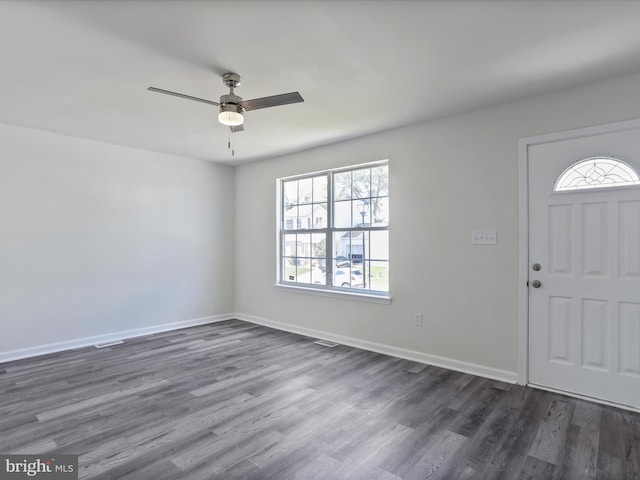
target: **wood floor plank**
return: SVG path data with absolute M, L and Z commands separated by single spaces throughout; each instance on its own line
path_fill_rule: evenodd
M 178 480 L 407 480 L 411 479 L 482 480 L 529 478 L 551 480 L 613 479 L 640 480 L 640 414 L 528 388 L 404 360 L 341 345 L 331 349 L 313 343 L 316 339 L 234 320 L 126 340 L 121 344 L 99 349 L 89 347 L 0 364 L 0 453 L 78 453 L 80 479 Z
M 512 403 L 517 407 L 518 417 L 510 428 L 502 445 L 495 453 L 491 461 L 486 467 L 484 471 L 488 478 L 510 480 L 519 476 L 527 459 L 530 450 L 537 435 L 539 421 L 547 411 L 550 401 L 547 397 L 547 393 L 539 390 L 534 390 L 518 386 L 511 386 L 515 390 L 527 390 L 530 394 L 523 403 Z M 517 398 L 524 398 L 519 394 Z M 504 397 L 503 402 L 508 399 Z
M 534 457 L 530 456 L 525 459 L 523 468 L 520 474 L 517 478 L 519 480 L 547 480 L 554 477 L 555 466 L 550 463 Z
M 541 424 L 533 446 L 529 452 L 530 456 L 554 465 L 559 465 L 566 445 L 566 441 L 572 413 L 572 402 L 553 400 L 550 405 Z
M 381 462 L 381 466 L 386 470 L 403 478 L 412 467 L 416 463 L 423 457 L 425 451 L 442 441 L 450 426 L 456 420 L 456 412 L 447 408 L 441 408 L 432 416 L 425 420 L 423 424 L 416 428 L 412 434 L 404 441 L 400 443 L 395 451 L 389 453 L 387 457 Z
M 600 438 L 601 418 L 601 409 L 592 403 L 577 400 L 565 449 L 565 455 L 561 467 L 556 474 L 556 478 L 582 478 L 588 480 L 597 478 L 597 462 Z
M 406 474 L 402 476 L 403 480 L 435 479 L 445 479 L 450 478 L 448 472 L 451 465 L 458 461 L 457 453 L 469 441 L 468 437 L 456 433 L 452 431 L 446 430 L 442 436 L 441 440 L 426 451 L 424 455 L 416 462 Z

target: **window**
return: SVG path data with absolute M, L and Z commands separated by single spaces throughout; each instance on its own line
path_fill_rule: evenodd
M 301 286 L 323 290 L 345 291 L 384 295 L 389 292 L 389 275 L 388 228 L 389 210 L 388 168 L 386 161 L 371 164 L 295 177 L 280 179 L 279 265 L 279 283 L 292 286 Z
M 562 173 L 556 182 L 554 191 L 569 191 L 574 190 L 625 186 L 632 185 L 640 185 L 640 177 L 633 167 L 613 157 L 591 157 L 575 163 Z

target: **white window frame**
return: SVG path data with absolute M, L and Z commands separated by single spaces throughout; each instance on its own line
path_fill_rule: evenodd
M 335 199 L 333 193 L 333 178 L 335 174 L 361 169 L 389 165 L 388 159 L 373 162 L 285 177 L 277 179 L 277 197 L 276 244 L 277 248 L 276 257 L 276 282 L 275 287 L 283 291 L 294 292 L 329 297 L 345 298 L 367 302 L 389 304 L 391 300 L 389 284 L 389 291 L 380 291 L 357 288 L 344 288 L 333 285 L 332 277 L 333 257 L 334 253 L 333 244 L 333 233 L 353 231 L 369 232 L 374 231 L 389 231 L 389 223 L 385 226 L 362 225 L 357 227 L 343 228 L 334 227 L 333 211 Z M 327 175 L 327 223 L 326 228 L 316 228 L 315 222 L 308 228 L 299 230 L 305 233 L 326 235 L 326 253 L 325 266 L 328 274 L 324 285 L 315 285 L 303 283 L 290 282 L 283 278 L 283 255 L 284 249 L 283 240 L 285 232 L 296 232 L 296 229 L 286 230 L 284 215 L 284 185 L 287 181 L 296 180 L 319 176 L 320 175 Z M 386 260 L 390 265 L 390 257 Z

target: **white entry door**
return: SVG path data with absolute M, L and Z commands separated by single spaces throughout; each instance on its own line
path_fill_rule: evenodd
M 639 408 L 640 408 L 640 185 L 619 183 L 625 175 L 640 171 L 640 128 L 619 131 L 528 146 L 529 212 L 529 383 Z M 558 190 L 557 180 L 567 171 L 566 190 Z M 623 160 L 618 169 L 614 170 L 615 159 Z M 609 163 L 596 159 L 609 157 Z M 608 187 L 600 188 L 603 181 Z M 575 170 L 566 171 L 573 165 Z

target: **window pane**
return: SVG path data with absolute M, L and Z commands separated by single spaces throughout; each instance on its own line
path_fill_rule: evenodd
M 326 259 L 326 234 L 314 234 L 310 237 L 312 237 L 312 246 L 313 244 L 312 253 L 312 257 L 319 259 Z
M 313 178 L 313 201 L 317 203 L 318 202 L 326 202 L 327 198 L 327 178 L 326 174 L 321 176 L 317 176 Z
M 283 251 L 284 255 L 288 257 L 292 257 L 296 256 L 296 234 L 285 234 L 284 236 Z
M 346 232 L 334 232 L 333 237 L 333 268 L 339 268 L 350 267 L 352 250 L 351 245 L 351 238 L 352 232 L 348 231 Z
M 284 214 L 284 221 L 286 229 L 292 229 L 297 228 L 298 206 L 292 206 L 285 209 Z
M 389 197 L 385 197 L 381 198 L 371 198 L 371 207 L 373 218 L 373 226 L 388 226 L 389 212 Z
M 353 198 L 367 198 L 371 196 L 370 183 L 370 179 L 371 169 L 367 167 L 366 169 L 356 170 L 352 172 L 352 194 Z
M 312 255 L 311 234 L 297 234 L 297 252 L 296 257 L 305 257 L 310 258 Z
M 283 263 L 282 268 L 283 276 L 283 280 L 288 281 L 295 281 L 296 277 L 296 258 L 292 257 L 283 257 Z
M 368 288 L 372 290 L 389 292 L 389 262 L 385 261 L 372 261 L 369 263 L 368 276 L 367 274 L 368 282 Z
M 364 257 L 364 255 L 367 245 L 367 232 L 361 231 L 350 231 L 351 245 L 350 258 L 352 265 L 361 264 Z
M 311 278 L 311 265 L 309 259 L 304 259 L 298 258 L 297 263 L 297 276 L 295 281 L 298 283 L 310 284 L 312 283 Z
M 284 203 L 285 207 L 288 206 L 294 205 L 298 203 L 298 181 L 294 180 L 292 181 L 288 181 L 284 183 Z
M 313 182 L 312 178 L 308 178 L 299 180 L 298 191 L 298 202 L 301 204 L 306 203 L 310 203 L 312 200 L 312 188 Z
M 311 282 L 315 285 L 326 285 L 326 272 L 315 266 L 314 266 L 311 271 Z
M 334 197 L 336 200 L 347 199 L 351 199 L 351 172 L 341 172 L 333 175 L 334 181 Z
M 354 200 L 352 203 L 352 212 L 353 224 L 349 225 L 354 227 L 359 226 L 370 226 L 370 208 L 369 199 L 365 199 L 363 200 Z
M 371 196 L 389 196 L 388 187 L 388 165 L 383 166 L 375 167 L 371 169 Z
M 343 268 L 361 264 L 363 259 L 363 253 L 368 247 L 368 232 L 356 230 L 344 232 L 335 232 L 333 237 L 334 257 L 334 267 L 339 268 Z
M 314 204 L 313 213 L 313 228 L 318 229 L 323 228 L 327 228 L 328 224 L 327 223 L 327 203 L 320 203 L 318 204 Z
M 297 229 L 307 229 L 311 228 L 311 224 L 312 212 L 313 208 L 312 205 L 300 205 L 298 208 L 298 220 L 296 226 Z
M 389 250 L 388 241 L 388 231 L 373 231 L 369 232 L 370 240 L 370 259 L 375 260 L 388 260 L 388 254 Z
M 334 203 L 334 228 L 348 228 L 352 226 L 351 221 L 351 201 L 342 201 Z

